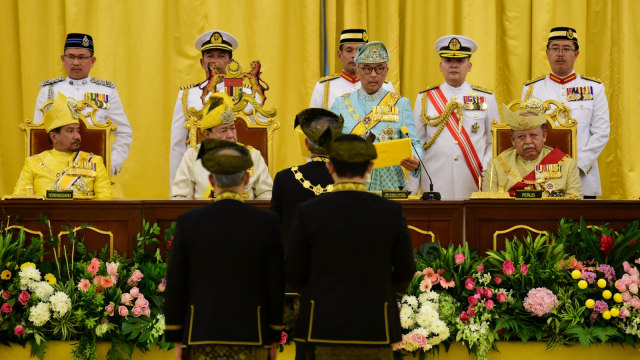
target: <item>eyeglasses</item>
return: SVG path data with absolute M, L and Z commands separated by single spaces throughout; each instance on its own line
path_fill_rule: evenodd
M 68 55 L 64 55 L 65 59 L 71 62 L 77 60 L 81 62 L 83 62 L 87 61 L 92 58 L 83 55 L 77 56 L 70 54 L 66 54 Z
M 557 54 L 562 52 L 563 53 L 569 53 L 577 50 L 571 48 L 565 47 L 566 48 L 554 47 L 549 48 L 549 49 L 552 53 Z
M 366 66 L 363 66 L 359 68 L 366 74 L 371 74 L 373 70 L 374 72 L 378 74 L 382 74 L 387 68 L 386 66 L 379 66 L 374 68 Z

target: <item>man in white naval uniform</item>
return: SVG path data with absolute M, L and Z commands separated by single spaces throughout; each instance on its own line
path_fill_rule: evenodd
M 213 193 L 213 188 L 209 181 L 209 171 L 203 167 L 198 155 L 200 144 L 195 148 L 189 147 L 185 152 L 177 170 L 176 175 L 171 187 L 171 199 L 209 199 Z M 238 141 L 235 126 L 233 109 L 233 100 L 224 92 L 212 94 L 205 103 L 203 111 L 203 116 L 200 127 L 205 137 L 229 141 L 234 143 Z M 242 197 L 247 200 L 256 199 L 262 199 L 267 200 L 271 198 L 273 183 L 266 164 L 260 152 L 256 149 L 248 145 L 243 145 L 249 150 L 253 165 L 248 171 L 250 178 Z
M 330 109 L 336 98 L 346 93 L 352 92 L 361 87 L 361 83 L 356 73 L 356 66 L 354 59 L 359 46 L 368 42 L 368 36 L 365 29 L 345 29 L 341 33 L 339 49 L 337 55 L 343 65 L 341 73 L 328 76 L 321 78 L 316 84 L 310 102 L 310 107 Z M 391 82 L 385 81 L 382 87 L 390 92 L 394 92 L 394 88 Z
M 571 108 L 571 116 L 577 120 L 578 164 L 585 199 L 594 199 L 602 193 L 597 159 L 608 141 L 610 131 L 609 110 L 604 87 L 601 81 L 574 73 L 574 64 L 579 54 L 578 36 L 575 29 L 567 27 L 556 27 L 551 29 L 548 40 L 546 52 L 552 71 L 549 75 L 539 77 L 525 83 L 522 94 L 522 100 L 531 97 L 536 97 L 542 100 L 555 100 Z
M 431 87 L 419 93 L 414 104 L 414 122 L 423 147 L 424 164 L 433 180 L 433 191 L 440 192 L 442 200 L 467 199 L 475 191 L 479 190 L 479 182 L 485 168 L 492 156 L 491 139 L 491 120 L 499 121 L 499 114 L 495 98 L 491 91 L 477 86 L 468 84 L 465 79 L 472 66 L 470 60 L 471 56 L 477 49 L 477 44 L 470 38 L 459 35 L 448 35 L 440 38 L 435 42 L 435 49 L 441 57 L 440 68 L 445 80 L 443 84 Z M 429 191 L 429 179 L 423 170 L 420 177 L 420 186 L 423 191 Z M 446 108 L 453 109 L 449 117 L 445 112 Z M 409 183 L 409 190 L 414 186 Z
M 91 100 L 99 108 L 96 114 L 96 121 L 102 123 L 109 119 L 118 126 L 114 133 L 116 137 L 111 149 L 111 167 L 110 171 L 112 175 L 119 173 L 129 153 L 130 145 L 133 139 L 132 130 L 124 110 L 115 84 L 109 81 L 90 77 L 89 72 L 95 63 L 93 38 L 88 34 L 71 33 L 67 35 L 61 61 L 67 72 L 67 78 L 60 77 L 41 82 L 41 88 L 36 101 L 34 116 L 34 124 L 42 121 L 43 115 L 40 109 L 46 101 L 55 99 L 59 92 L 78 101 Z

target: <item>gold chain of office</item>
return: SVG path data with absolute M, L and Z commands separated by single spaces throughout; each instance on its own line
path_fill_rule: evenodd
M 427 143 L 423 145 L 423 149 L 428 149 L 436 140 L 440 135 L 444 129 L 447 123 L 449 118 L 454 111 L 460 118 L 462 115 L 462 106 L 459 102 L 453 101 L 449 101 L 446 105 L 444 111 L 440 115 L 431 117 L 426 114 L 427 102 L 427 96 L 426 91 L 422 97 L 422 106 L 421 117 L 424 124 L 429 126 L 438 127 L 438 128 L 434 134 Z
M 295 177 L 305 189 L 312 191 L 316 195 L 333 191 L 333 184 L 330 184 L 325 187 L 318 185 L 312 185 L 310 181 L 306 180 L 303 175 L 298 169 L 298 165 L 291 168 L 291 170 Z M 330 160 L 326 157 L 322 156 L 313 156 L 310 161 L 328 162 Z

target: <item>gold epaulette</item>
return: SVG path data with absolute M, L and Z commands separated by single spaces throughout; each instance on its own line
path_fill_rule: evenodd
M 590 77 L 580 74 L 581 78 L 587 80 L 595 82 L 601 84 L 602 82 L 601 80 L 596 78 Z
M 95 84 L 111 88 L 115 88 L 116 87 L 115 83 L 114 83 L 110 81 L 97 78 L 91 78 L 90 82 Z
M 340 73 L 336 73 L 338 74 L 335 74 L 323 77 L 317 82 L 322 83 L 323 83 L 327 81 L 335 79 L 340 77 Z
M 349 97 L 351 93 L 347 92 L 348 93 L 344 93 L 343 95 L 340 96 L 346 98 L 347 98 Z
M 439 84 L 437 85 L 433 85 L 424 90 L 419 92 L 420 93 L 424 93 L 428 91 L 432 90 L 439 87 L 441 85 Z
M 542 80 L 546 78 L 546 75 L 543 75 L 536 78 L 534 78 L 525 82 L 524 85 L 527 86 L 534 83 Z
M 255 148 L 250 145 L 237 142 L 237 144 L 242 146 L 246 148 L 250 152 Z
M 198 83 L 193 84 L 180 87 L 180 90 L 184 90 L 192 88 L 198 86 L 202 84 L 202 82 Z
M 42 82 L 41 81 L 40 86 L 43 86 L 42 87 L 57 83 L 66 79 L 63 77 L 58 77 L 56 78 L 50 79 Z
M 470 85 L 472 89 L 477 91 L 489 94 L 491 94 L 494 92 L 490 89 L 486 88 L 475 85 Z

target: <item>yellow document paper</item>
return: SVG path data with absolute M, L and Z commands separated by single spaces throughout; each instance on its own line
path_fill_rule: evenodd
M 399 165 L 402 160 L 412 157 L 411 140 L 410 138 L 404 138 L 402 139 L 374 143 L 378 156 L 374 161 L 374 169 L 383 167 Z
M 306 158 L 310 158 L 311 154 L 309 150 L 307 149 L 305 141 L 306 140 L 306 136 L 302 130 L 301 131 L 300 127 L 296 127 L 295 131 L 297 135 L 299 147 L 302 155 Z

